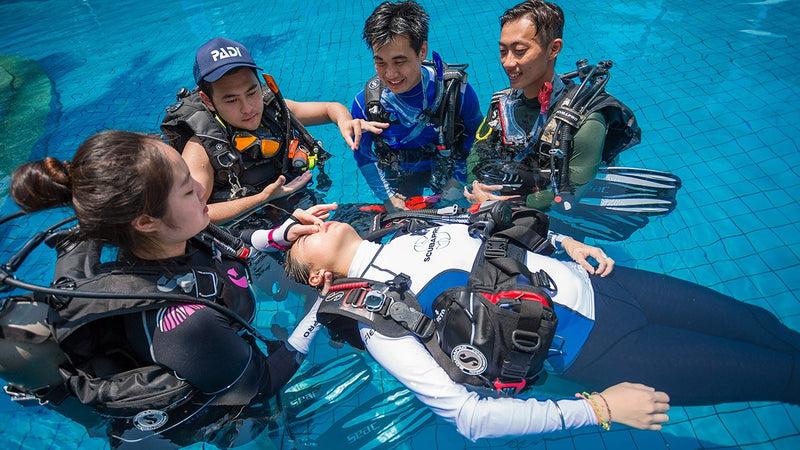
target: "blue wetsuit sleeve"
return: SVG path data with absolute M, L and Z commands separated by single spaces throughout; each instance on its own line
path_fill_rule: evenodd
M 389 185 L 379 168 L 378 168 L 376 163 L 364 165 L 359 167 L 370 188 L 377 197 L 382 201 L 387 199 L 395 193 L 393 189 Z
M 354 157 L 359 167 L 368 164 L 378 162 L 372 149 L 372 144 L 373 142 L 371 133 L 364 133 L 361 139 L 358 147 L 354 152 Z M 364 109 L 364 92 L 362 91 L 355 97 L 351 109 L 351 113 L 354 119 L 360 119 L 369 120 Z
M 463 88 L 461 105 L 459 113 L 463 121 L 464 128 L 462 152 L 463 155 L 468 155 L 474 143 L 475 139 L 476 133 L 483 119 L 483 115 L 481 111 L 479 101 L 475 92 L 471 85 L 467 84 Z M 467 183 L 467 173 L 466 160 L 459 160 L 456 165 L 454 177 L 462 183 Z
M 463 150 L 465 154 L 469 153 L 475 140 L 476 133 L 483 119 L 483 116 L 477 96 L 472 86 L 466 83 L 462 97 L 460 113 L 465 127 L 464 134 Z
M 371 133 L 364 133 L 361 139 L 358 147 L 353 153 L 356 162 L 362 174 L 373 193 L 382 201 L 388 199 L 394 192 L 386 181 L 381 170 L 377 167 L 377 159 L 373 151 L 373 141 Z M 364 93 L 362 90 L 355 98 L 351 109 L 351 113 L 354 119 L 361 119 L 368 120 L 364 107 Z

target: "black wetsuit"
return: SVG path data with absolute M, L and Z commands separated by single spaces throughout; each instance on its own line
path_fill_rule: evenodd
M 678 405 L 699 405 L 759 399 L 800 403 L 800 333 L 786 327 L 773 315 L 762 308 L 741 302 L 705 287 L 665 275 L 617 266 L 607 278 L 593 277 L 591 282 L 595 292 L 595 321 L 592 331 L 573 365 L 561 377 L 587 384 L 598 390 L 622 381 L 640 382 L 668 392 L 672 403 Z
M 559 321 L 546 364 L 550 377 L 575 381 L 585 389 L 599 391 L 622 382 L 638 382 L 669 394 L 671 405 L 682 406 L 743 401 L 779 401 L 800 405 L 800 333 L 787 327 L 766 310 L 693 283 L 660 274 L 617 266 L 608 277 L 590 276 L 577 263 L 566 263 L 528 252 L 525 265 L 533 272 L 544 270 L 559 288 L 552 295 Z M 578 399 L 543 400 L 540 396 L 524 399 L 483 397 L 461 384 L 453 382 L 416 336 L 390 337 L 363 324 L 359 328 L 360 337 L 373 359 L 444 419 L 457 425 L 458 431 L 472 440 L 488 437 L 527 435 L 597 424 L 596 414 L 588 402 Z M 385 282 L 402 272 L 411 278 L 410 288 L 427 316 L 438 317 L 433 308 L 434 299 L 446 289 L 465 284 L 482 241 L 470 235 L 468 226 L 451 224 L 399 236 L 382 246 L 368 241 L 361 242 L 347 276 Z M 559 389 L 559 396 L 570 392 Z
M 125 316 L 126 335 L 139 357 L 150 363 L 155 363 L 167 367 L 191 384 L 207 394 L 220 392 L 231 386 L 224 394 L 229 401 L 245 405 L 251 402 L 259 402 L 275 395 L 292 376 L 298 368 L 294 352 L 282 345 L 268 356 L 254 350 L 252 345 L 240 335 L 241 329 L 233 324 L 229 318 L 208 307 L 190 304 L 166 307 Z M 228 307 L 245 319 L 251 319 L 254 314 L 254 301 L 241 273 L 235 274 L 230 268 L 227 273 L 218 273 L 227 287 L 237 294 L 227 297 L 233 300 Z M 168 274 L 170 267 L 185 267 L 189 265 L 212 267 L 211 255 L 202 249 L 190 248 L 186 254 L 179 257 L 158 261 Z M 126 254 L 125 259 L 133 265 L 152 267 L 152 262 L 139 260 Z

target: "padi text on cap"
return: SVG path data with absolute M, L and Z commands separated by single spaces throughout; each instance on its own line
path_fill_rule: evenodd
M 237 67 L 248 67 L 260 70 L 250 55 L 249 51 L 241 44 L 235 41 L 224 38 L 215 38 L 200 47 L 196 53 L 194 68 L 194 73 L 195 81 L 199 84 L 201 80 L 212 82 L 216 81 L 229 71 Z

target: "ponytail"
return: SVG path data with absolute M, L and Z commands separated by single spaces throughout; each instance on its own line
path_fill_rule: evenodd
M 13 171 L 9 195 L 24 211 L 31 212 L 67 205 L 72 202 L 71 182 L 69 171 L 69 162 L 50 157 L 43 160 L 25 163 Z

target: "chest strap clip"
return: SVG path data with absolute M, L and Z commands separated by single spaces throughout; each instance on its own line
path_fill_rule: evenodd
M 407 329 L 424 340 L 431 338 L 435 330 L 435 326 L 432 319 L 414 308 L 407 305 L 400 301 L 395 301 L 389 306 L 388 315 Z

